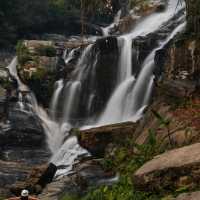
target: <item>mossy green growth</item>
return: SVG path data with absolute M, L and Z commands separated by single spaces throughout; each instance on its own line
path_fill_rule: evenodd
M 144 7 L 148 5 L 150 0 L 129 0 L 129 5 L 130 9 L 134 9 L 133 8 L 138 6 L 143 7 Z
M 160 145 L 156 140 L 156 135 L 154 131 L 153 130 L 149 130 L 149 135 L 146 144 L 139 145 L 135 143 L 133 139 L 129 137 L 125 138 L 122 144 L 118 144 L 118 145 L 113 151 L 111 155 L 107 154 L 104 159 L 102 163 L 102 165 L 105 169 L 106 170 L 110 170 L 118 172 L 123 175 L 128 175 L 132 176 L 133 173 L 147 161 L 151 159 L 156 155 L 162 152 L 162 148 L 161 150 Z
M 134 185 L 132 184 L 131 177 L 127 176 L 121 176 L 119 182 L 111 186 L 102 186 L 96 189 L 90 189 L 90 191 L 83 197 L 82 198 L 77 196 L 64 196 L 61 200 L 107 200 L 159 200 L 160 198 L 161 197 L 151 194 L 152 193 L 141 192 L 134 189 Z
M 4 79 L 1 79 L 0 82 L 1 87 L 5 89 L 9 89 L 12 88 L 12 83 L 8 80 Z
M 70 135 L 73 135 L 79 137 L 80 135 L 80 130 L 77 128 L 72 128 L 70 131 Z
M 36 48 L 36 51 L 37 55 L 41 56 L 54 57 L 56 56 L 56 51 L 55 47 L 54 47 L 50 45 L 40 45 L 40 46 Z
M 32 60 L 32 58 L 30 53 L 27 47 L 24 45 L 23 41 L 19 41 L 17 44 L 16 49 L 18 60 L 18 61 L 21 66 L 24 66 L 28 61 Z

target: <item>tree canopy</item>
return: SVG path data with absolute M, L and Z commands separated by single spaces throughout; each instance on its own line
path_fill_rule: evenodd
M 28 36 L 26 35 L 48 32 L 54 32 L 58 29 L 66 29 L 66 25 L 69 21 L 76 20 L 80 20 L 81 11 L 83 12 L 85 17 L 91 22 L 100 22 L 109 19 L 110 6 L 111 2 L 110 0 L 0 0 L 0 47 L 5 46 L 11 43 L 15 43 L 18 38 L 22 38 Z

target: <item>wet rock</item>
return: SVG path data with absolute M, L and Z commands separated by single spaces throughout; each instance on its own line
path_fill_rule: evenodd
M 0 86 L 0 121 L 3 116 L 4 114 L 5 116 L 5 108 L 4 107 L 6 99 L 6 93 L 5 89 Z
M 1 68 L 5 69 L 6 65 L 7 67 L 8 65 L 11 61 L 13 58 L 15 54 L 16 53 L 12 50 L 14 49 L 8 49 L 2 50 L 1 48 L 0 53 L 0 68 Z
M 99 39 L 97 40 L 95 44 L 95 48 L 97 48 L 101 53 L 102 54 L 106 54 L 111 52 L 109 51 L 113 51 L 118 50 L 118 47 L 117 38 L 115 37 L 110 36 L 110 37 Z
M 50 156 L 50 154 L 49 150 L 44 147 L 42 148 L 32 146 L 26 147 L 21 146 L 17 147 L 9 146 L 9 144 L 5 145 L 7 146 L 0 146 L 0 165 L 1 169 L 0 178 L 0 186 L 1 188 L 0 193 L 9 195 L 10 193 L 10 186 L 15 183 L 19 181 L 24 181 L 29 174 L 33 166 L 37 166 L 42 164 L 48 161 Z
M 70 118 L 74 119 L 71 123 L 79 121 L 81 119 L 85 119 L 89 118 L 99 112 L 101 112 L 113 91 L 116 85 L 117 77 L 118 69 L 117 71 L 119 53 L 118 49 L 117 38 L 115 37 L 108 37 L 102 38 L 97 40 L 96 42 L 91 48 L 88 54 L 87 58 L 85 58 L 84 62 L 87 67 L 86 69 L 87 76 L 82 76 L 82 81 L 80 95 L 75 103 L 77 105 L 77 109 L 72 112 Z M 84 105 L 86 101 L 87 103 L 89 98 L 92 103 L 88 106 Z M 78 100 L 81 99 L 81 101 Z
M 156 10 L 157 12 L 161 12 L 165 10 L 166 8 L 166 3 L 162 2 L 161 2 L 157 5 Z
M 80 164 L 74 169 L 77 173 L 77 179 L 80 183 L 80 187 L 84 187 L 82 188 L 96 186 L 106 183 L 108 184 L 112 182 L 112 180 L 111 179 L 116 175 L 112 172 L 106 172 L 98 162 L 98 160 L 89 160 L 91 161 L 87 161 Z
M 103 185 L 107 185 L 111 184 L 115 181 L 117 181 L 113 173 L 109 173 L 104 171 L 97 160 L 92 160 L 88 161 L 83 161 L 77 164 L 73 169 L 74 173 L 67 176 L 64 176 L 57 179 L 54 179 L 52 183 L 48 184 L 41 194 L 38 196 L 40 199 L 47 200 L 56 200 L 61 199 L 64 195 L 68 194 L 71 195 L 85 194 L 90 187 L 93 187 Z
M 26 176 L 30 170 L 31 168 L 24 163 L 23 162 L 7 161 L 0 160 L 1 173 L 0 174 L 0 187 L 3 188 L 1 187 L 7 188 L 12 184 L 19 180 L 23 180 Z
M 191 193 L 185 193 L 178 196 L 175 200 L 199 200 L 200 198 L 200 192 L 193 192 Z
M 140 36 L 134 39 L 133 43 L 134 47 L 138 53 L 138 58 L 137 58 L 139 63 L 141 64 L 144 60 L 149 54 L 158 44 L 157 42 L 159 38 L 161 39 L 161 37 L 159 35 L 159 33 L 151 33 L 144 37 L 142 36 Z
M 116 26 L 117 27 L 114 27 L 111 31 L 111 32 L 118 31 L 120 32 L 118 33 L 126 33 L 132 30 L 137 21 L 140 17 L 136 16 L 133 16 L 130 15 L 123 17 Z
M 67 39 L 64 35 L 56 34 L 44 34 L 42 37 L 43 40 L 57 41 L 60 42 L 58 41 L 62 42 L 67 40 Z
M 33 168 L 32 170 L 25 181 L 21 182 L 17 182 L 14 186 L 11 187 L 11 192 L 17 196 L 19 196 L 21 192 L 24 188 L 28 189 L 32 194 L 37 194 L 41 193 L 43 188 L 49 183 L 52 181 L 55 174 L 57 170 L 57 167 L 53 164 L 51 163 L 49 164 Z
M 117 143 L 117 141 L 120 141 L 124 135 L 128 135 L 133 136 L 137 125 L 136 123 L 128 122 L 126 123 L 122 123 L 104 126 L 90 129 L 86 130 L 81 130 L 78 136 L 80 145 L 88 150 L 92 155 L 100 157 L 104 156 L 105 150 L 107 146 L 111 143 Z
M 35 147 L 38 146 L 36 147 L 46 146 L 45 138 L 45 134 L 38 117 L 31 113 L 21 111 L 18 109 L 16 109 L 10 105 L 9 112 L 8 121 L 9 119 L 9 129 L 4 131 L 5 130 L 0 130 L 0 146 L 3 147 L 8 146 L 8 144 L 11 146 Z
M 177 149 L 169 151 L 156 157 L 150 161 L 145 164 L 134 173 L 133 180 L 135 185 L 138 189 L 148 191 L 172 190 L 176 188 L 183 187 L 183 186 L 192 189 L 199 185 L 200 167 L 200 142 L 192 145 Z M 186 180 L 188 181 L 183 181 L 183 179 Z

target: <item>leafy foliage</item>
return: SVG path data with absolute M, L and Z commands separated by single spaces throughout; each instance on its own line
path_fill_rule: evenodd
M 29 52 L 27 48 L 23 43 L 22 41 L 19 41 L 17 44 L 16 48 L 18 59 L 20 65 L 23 66 L 27 61 L 31 60 L 31 57 Z
M 81 10 L 82 8 L 84 11 L 84 16 L 89 18 L 86 20 L 90 21 L 101 15 L 102 11 L 107 9 L 106 5 L 106 1 L 98 0 L 42 0 L 26 1 L 28 0 L 1 0 L 0 3 L 0 47 L 6 46 L 9 44 L 14 44 L 19 38 L 30 37 L 33 33 L 36 34 L 44 33 L 48 32 L 59 33 L 60 30 L 67 30 L 66 27 L 71 28 L 72 18 L 74 22 L 80 20 Z M 108 18 L 107 12 L 104 12 Z M 83 6 L 81 6 L 81 2 L 83 2 Z
M 151 193 L 142 192 L 135 190 L 130 177 L 126 176 L 122 176 L 119 181 L 119 182 L 115 184 L 112 186 L 101 186 L 100 188 L 96 189 L 91 189 L 86 196 L 82 198 L 78 197 L 74 197 L 66 196 L 61 199 L 64 200 L 109 200 L 157 200 L 161 199 L 157 196 L 150 194 Z

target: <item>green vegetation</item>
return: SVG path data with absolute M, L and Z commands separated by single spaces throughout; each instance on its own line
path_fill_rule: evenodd
M 64 200 L 108 200 L 157 200 L 161 199 L 157 196 L 147 193 L 142 192 L 135 190 L 131 180 L 131 178 L 126 176 L 127 177 L 121 177 L 118 183 L 114 184 L 112 187 L 106 186 L 101 186 L 101 187 L 97 189 L 91 190 L 89 192 L 85 197 L 81 198 L 73 196 L 67 196 L 61 199 Z
M 129 7 L 132 8 L 139 5 L 142 6 L 146 5 L 149 1 L 150 0 L 129 0 Z
M 16 50 L 18 58 L 18 61 L 21 66 L 22 66 L 28 62 L 30 59 L 31 61 L 31 56 L 27 48 L 27 46 L 26 48 L 22 41 L 20 41 L 17 43 Z

